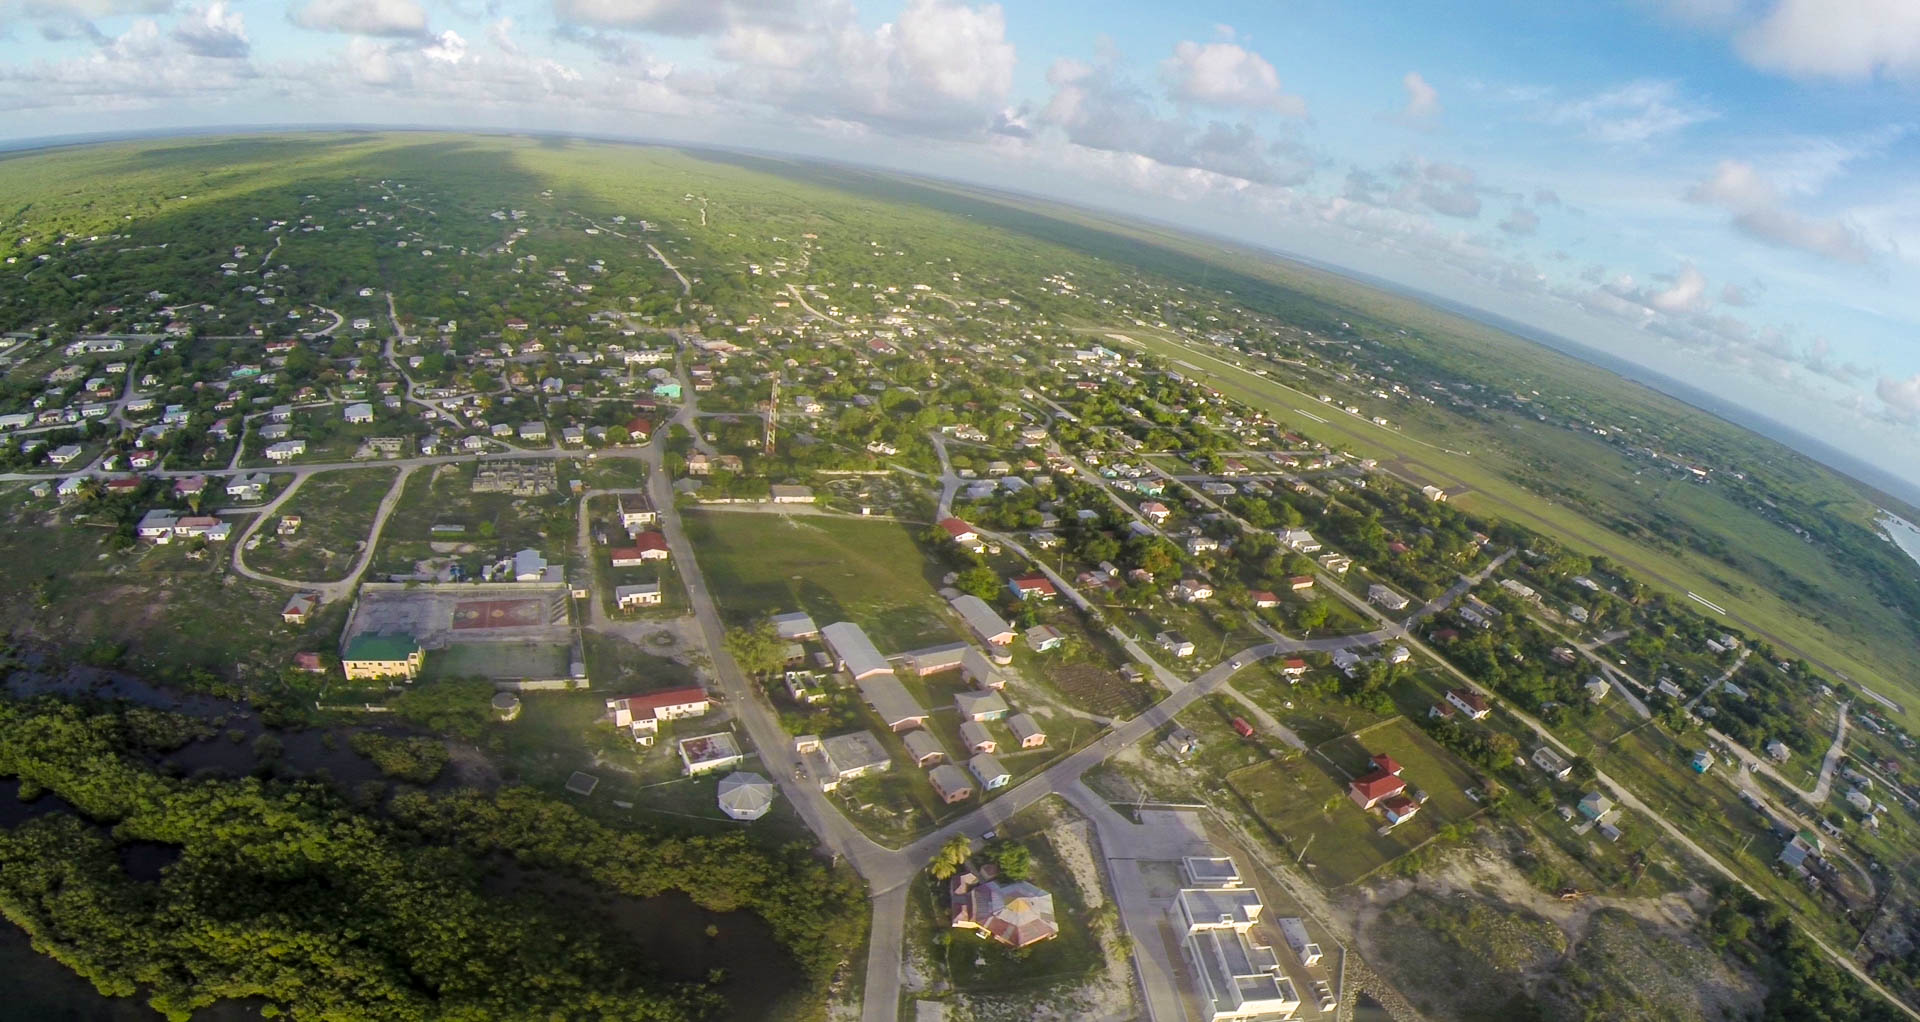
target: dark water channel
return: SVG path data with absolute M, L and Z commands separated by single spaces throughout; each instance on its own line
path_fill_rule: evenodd
M 800 969 L 759 917 L 747 912 L 710 913 L 678 891 L 650 898 L 621 897 L 561 875 L 529 873 L 508 864 L 479 879 L 484 894 L 535 898 L 611 925 L 634 955 L 636 968 L 668 980 L 703 982 L 720 969 L 724 977 L 715 988 L 729 1003 L 725 1018 L 739 1022 L 777 1017 L 781 1003 L 803 985 Z M 350 750 L 348 739 L 358 728 L 290 730 L 265 726 L 247 706 L 218 697 L 178 692 L 117 672 L 75 668 L 59 674 L 20 670 L 5 681 L 5 689 L 16 698 L 50 695 L 74 699 L 116 700 L 197 717 L 213 726 L 214 734 L 158 758 L 160 767 L 181 777 L 256 775 L 323 780 L 344 791 L 384 779 L 374 764 Z M 104 998 L 92 985 L 50 957 L 35 952 L 23 930 L 0 921 L 0 1022 L 150 1022 L 161 1017 L 137 998 Z M 22 802 L 17 779 L 0 778 L 0 827 L 10 828 L 37 817 L 75 811 L 74 807 L 51 793 Z M 181 849 L 161 842 L 133 841 L 118 846 L 122 867 L 137 881 L 158 882 Z M 195 1014 L 195 1022 L 236 1022 L 260 1018 L 258 1003 L 223 1002 Z M 450 790 L 461 785 L 451 768 L 428 790 Z M 259 744 L 263 736 L 279 748 L 262 757 Z

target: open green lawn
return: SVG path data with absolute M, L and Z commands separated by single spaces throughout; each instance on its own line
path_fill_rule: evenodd
M 910 525 L 823 517 L 696 511 L 683 517 L 707 581 L 731 624 L 748 624 L 782 611 L 805 610 L 821 625 L 848 619 L 860 625 L 883 653 L 894 653 L 958 639 L 956 624 L 935 591 L 943 570 L 915 545 Z
M 258 545 L 244 554 L 247 565 L 257 571 L 297 581 L 326 582 L 344 578 L 364 548 L 379 504 L 391 487 L 396 474 L 394 469 L 356 469 L 321 473 L 308 477 L 279 509 L 278 513 L 255 534 Z M 296 514 L 302 521 L 296 533 L 283 537 L 276 533 L 281 517 Z
M 1369 768 L 1368 757 L 1381 753 L 1389 754 L 1404 767 L 1402 776 L 1410 786 L 1426 792 L 1431 798 L 1421 812 L 1434 811 L 1449 820 L 1461 819 L 1478 812 L 1479 806 L 1465 795 L 1466 789 L 1477 785 L 1473 775 L 1459 765 L 1458 760 L 1428 738 L 1410 721 L 1397 719 L 1371 728 L 1358 735 L 1349 735 L 1317 750 L 1343 768 L 1358 774 Z
M 1603 554 L 1681 598 L 1694 591 L 1781 640 L 1840 670 L 1880 680 L 1886 689 L 1909 696 L 1909 709 L 1920 702 L 1920 695 L 1899 665 L 1910 642 L 1897 614 L 1879 603 L 1863 579 L 1850 576 L 1790 532 L 1708 487 L 1672 481 L 1643 469 L 1600 440 L 1516 419 L 1501 429 L 1478 426 L 1442 411 L 1416 413 L 1431 418 L 1404 429 L 1386 428 L 1321 404 L 1316 395 L 1332 386 L 1325 381 L 1259 376 L 1240 366 L 1248 359 L 1136 329 L 1126 331 L 1143 349 L 1184 362 L 1225 393 L 1274 413 L 1280 420 L 1363 455 L 1376 457 L 1404 474 L 1440 485 L 1471 488 L 1456 501 L 1467 509 L 1514 521 L 1589 552 Z M 1738 568 L 1666 542 L 1625 535 L 1605 523 L 1652 508 L 1706 537 L 1737 536 Z M 1780 579 L 1791 576 L 1848 601 L 1845 616 L 1826 612 L 1832 601 L 1794 601 L 1782 595 Z M 1532 466 L 1552 464 L 1554 479 L 1582 479 L 1578 492 L 1540 494 L 1528 489 L 1548 484 Z M 1306 409 L 1325 422 L 1308 421 L 1293 410 Z M 1601 381 L 1605 373 L 1590 369 L 1582 374 Z

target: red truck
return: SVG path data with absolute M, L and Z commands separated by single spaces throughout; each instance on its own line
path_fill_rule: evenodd
M 1242 718 L 1237 717 L 1230 721 L 1235 731 L 1244 738 L 1250 738 L 1255 736 L 1255 729 L 1246 721 Z

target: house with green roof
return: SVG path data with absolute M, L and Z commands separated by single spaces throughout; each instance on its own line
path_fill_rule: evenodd
M 412 635 L 393 633 L 365 633 L 351 637 L 342 653 L 342 664 L 348 680 L 370 680 L 403 677 L 410 682 L 417 677 L 424 663 L 424 650 Z

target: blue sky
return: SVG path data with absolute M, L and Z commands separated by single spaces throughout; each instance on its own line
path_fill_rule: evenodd
M 1628 0 L 1574 4 L 1456 0 L 1135 3 L 916 0 L 0 0 L 0 137 L 258 124 L 389 123 L 593 132 L 763 147 L 904 168 L 1119 208 L 1362 270 L 1526 321 L 1688 380 L 1920 482 L 1920 103 L 1920 5 L 1909 0 Z

